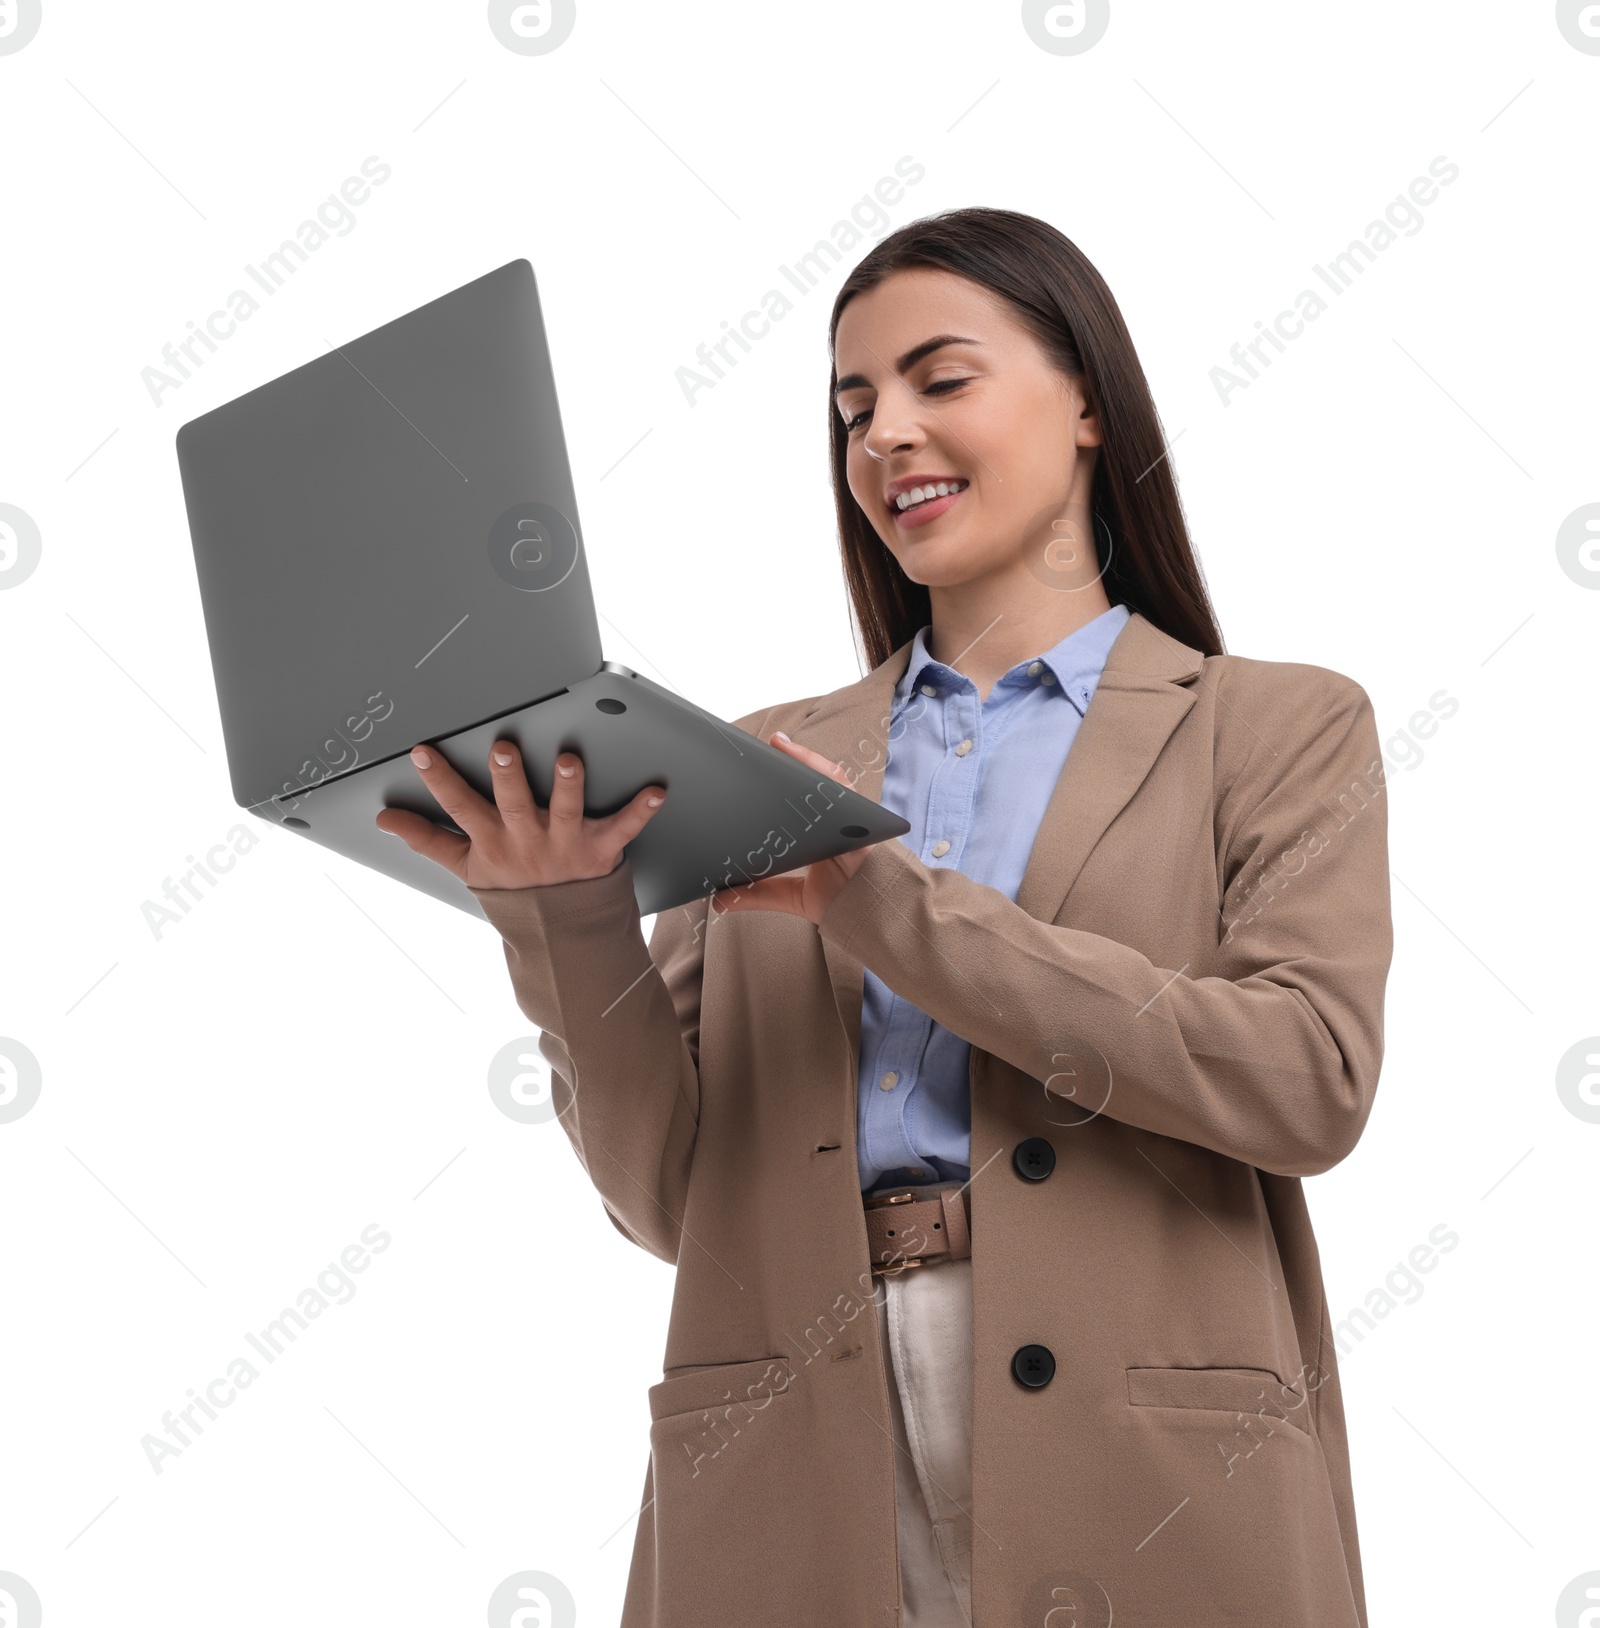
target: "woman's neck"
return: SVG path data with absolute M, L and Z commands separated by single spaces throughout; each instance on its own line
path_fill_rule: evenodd
M 959 590 L 932 589 L 931 631 L 926 642 L 934 659 L 973 680 L 982 702 L 999 678 L 1018 664 L 1041 654 L 1112 607 L 1099 578 L 1073 593 L 1047 589 L 1031 579 L 1031 591 L 992 598 Z

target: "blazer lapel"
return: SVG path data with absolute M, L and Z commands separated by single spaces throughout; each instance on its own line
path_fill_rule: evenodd
M 1040 824 L 1017 895 L 1018 905 L 1040 920 L 1057 922 L 1069 893 L 1091 851 L 1145 779 L 1168 739 L 1197 699 L 1190 681 L 1201 671 L 1202 653 L 1169 637 L 1139 613 L 1134 613 L 1110 649 L 1107 661 Z
M 1197 698 L 1191 682 L 1201 670 L 1203 654 L 1166 634 L 1136 611 L 1113 643 L 1104 669 L 1035 836 L 1015 902 L 1038 919 L 1055 923 L 1089 854 L 1142 783 L 1169 738 Z M 791 731 L 797 741 L 833 759 L 852 773 L 855 790 L 876 801 L 881 799 L 895 687 L 905 671 L 913 641 L 909 639 L 862 679 L 822 699 Z M 859 1069 L 863 964 L 822 940 L 835 1002 Z

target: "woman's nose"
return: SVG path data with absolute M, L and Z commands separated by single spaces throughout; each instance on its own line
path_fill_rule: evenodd
M 881 460 L 886 460 L 895 454 L 911 450 L 925 438 L 912 415 L 899 413 L 890 416 L 880 407 L 874 409 L 874 418 L 864 438 L 864 445 L 870 455 Z

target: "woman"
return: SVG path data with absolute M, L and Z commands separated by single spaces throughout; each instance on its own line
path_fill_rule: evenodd
M 421 777 L 466 837 L 396 810 L 378 820 L 468 883 L 502 936 L 519 1007 L 539 1028 L 563 1125 L 620 1232 L 678 1269 L 662 1382 L 650 1390 L 651 1450 L 624 1628 L 1165 1623 L 1366 1628 L 1340 1383 L 1302 1181 L 1350 1153 L 1370 1112 L 1381 1060 L 1383 993 L 1392 951 L 1381 752 L 1367 693 L 1328 668 L 1223 655 L 1142 371 L 1109 289 L 1074 245 L 1041 220 L 976 208 L 913 223 L 875 247 L 844 284 L 833 309 L 830 434 L 845 574 L 871 671 L 844 689 L 749 714 L 739 725 L 910 820 L 907 835 L 660 914 L 645 947 L 624 848 L 662 803 L 656 786 L 607 819 L 584 818 L 582 763 L 564 753 L 547 812 L 535 804 L 515 746 L 496 743 L 493 805 L 419 747 Z

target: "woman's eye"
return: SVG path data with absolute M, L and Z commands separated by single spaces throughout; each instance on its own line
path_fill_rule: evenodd
M 961 386 L 969 381 L 963 378 L 939 381 L 928 385 L 924 394 L 944 393 Z M 846 434 L 853 433 L 870 415 L 870 411 L 865 410 L 845 422 Z

